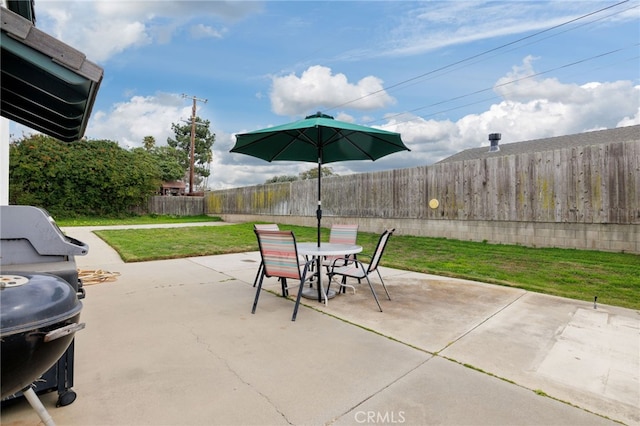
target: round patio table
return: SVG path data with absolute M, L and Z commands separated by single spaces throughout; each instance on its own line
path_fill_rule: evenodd
M 359 253 L 363 250 L 362 246 L 357 245 L 330 243 L 321 242 L 319 248 L 316 242 L 305 242 L 303 243 L 297 243 L 297 250 L 299 255 L 310 256 L 317 260 L 325 256 L 344 256 Z M 319 268 L 318 275 L 318 282 L 317 291 L 311 287 L 303 287 L 302 292 L 303 297 L 311 299 L 316 299 L 322 303 L 322 281 L 323 271 L 322 265 L 316 262 L 317 267 Z M 336 294 L 335 290 L 330 290 L 324 294 L 326 300 L 333 298 Z

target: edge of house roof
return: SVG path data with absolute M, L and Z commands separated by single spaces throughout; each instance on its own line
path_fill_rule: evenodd
M 487 145 L 476 148 L 471 148 L 452 155 L 436 163 L 439 164 L 452 162 L 497 157 L 524 153 L 535 152 L 550 151 L 570 147 L 574 147 L 605 144 L 609 143 L 618 142 L 636 141 L 640 140 L 640 125 L 627 126 L 575 134 L 524 141 L 504 144 L 499 144 L 500 151 L 489 152 L 488 139 Z

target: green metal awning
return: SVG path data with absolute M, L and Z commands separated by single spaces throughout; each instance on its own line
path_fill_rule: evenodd
M 37 29 L 30 20 L 2 7 L 1 12 L 1 32 L 0 46 L 1 50 L 0 111 L 2 116 L 65 142 L 71 142 L 82 138 L 103 76 L 103 69 L 86 59 L 84 54 Z

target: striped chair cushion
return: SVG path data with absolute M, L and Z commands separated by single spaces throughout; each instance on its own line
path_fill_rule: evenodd
M 259 230 L 258 234 L 265 270 L 265 275 L 275 277 L 280 277 L 296 279 L 301 278 L 297 256 L 295 240 L 291 231 L 272 231 L 260 232 Z
M 334 224 L 331 228 L 329 240 L 330 243 L 349 244 L 355 244 L 357 239 L 358 225 L 342 224 Z
M 259 230 L 279 231 L 279 225 L 277 224 L 254 224 L 254 229 Z
M 330 243 L 345 244 L 356 244 L 357 238 L 358 225 L 346 224 L 333 224 L 331 228 L 329 240 Z M 337 259 L 344 259 L 346 256 L 326 256 L 323 262 L 324 266 L 329 266 Z

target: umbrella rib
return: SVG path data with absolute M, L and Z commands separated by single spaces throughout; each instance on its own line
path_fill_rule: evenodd
M 248 147 L 261 143 L 264 140 L 270 136 L 266 133 L 265 135 L 252 141 L 241 147 L 236 147 L 232 148 L 230 152 L 244 153 L 243 150 Z M 272 158 L 265 161 L 271 162 Z
M 271 162 L 279 156 L 283 152 L 298 140 L 315 145 L 309 137 L 305 135 L 303 131 L 297 129 L 294 131 L 283 131 L 283 133 L 290 134 L 292 137 L 291 141 L 290 141 L 280 149 L 264 160 Z M 247 144 L 242 146 L 243 149 L 261 143 L 272 136 L 271 134 L 266 134 L 261 137 L 254 140 Z M 236 149 L 232 149 L 231 152 L 237 152 L 242 153 L 242 150 Z
M 287 131 L 286 133 L 292 135 L 292 139 L 284 146 L 273 156 L 271 157 L 270 162 L 274 159 L 278 157 L 281 153 L 285 151 L 298 140 L 309 144 L 314 145 L 312 140 L 300 129 L 296 129 L 291 132 Z
M 350 142 L 349 143 L 364 155 L 372 161 L 376 161 L 375 160 L 368 152 L 364 150 L 356 144 L 351 140 L 350 135 L 356 133 L 354 132 L 350 132 L 349 136 L 344 134 L 341 136 Z
M 328 145 L 339 142 L 341 138 L 343 138 L 348 141 L 351 145 L 366 157 L 372 161 L 377 160 L 351 140 L 350 136 L 359 133 L 358 131 L 349 130 L 348 133 L 342 130 L 338 130 L 340 131 L 335 132 L 331 138 L 326 142 L 328 143 L 323 144 L 323 148 Z M 377 141 L 382 142 L 386 144 L 401 148 L 404 150 L 409 150 L 406 146 L 379 137 L 373 133 L 368 134 L 368 136 Z

